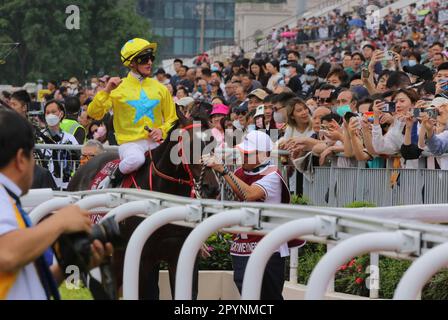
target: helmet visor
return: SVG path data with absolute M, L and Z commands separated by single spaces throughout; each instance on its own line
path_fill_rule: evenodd
M 133 60 L 135 62 L 140 65 L 143 65 L 148 63 L 150 59 L 153 63 L 155 59 L 155 57 L 152 49 L 148 49 L 136 56 Z

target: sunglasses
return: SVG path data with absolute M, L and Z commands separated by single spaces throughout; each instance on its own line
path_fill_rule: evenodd
M 318 98 L 317 102 L 318 101 L 320 103 L 330 103 L 332 102 L 332 98 L 330 97 L 326 98 Z
M 278 108 L 275 106 L 272 107 L 272 108 L 274 112 L 277 112 L 282 109 L 286 107 L 284 106 L 283 106 L 279 108 Z
M 135 62 L 140 65 L 144 65 L 148 63 L 151 60 L 153 63 L 155 59 L 155 57 L 152 52 L 147 52 L 145 53 L 140 55 L 135 58 Z
M 234 113 L 239 116 L 239 115 L 243 115 L 243 116 L 247 115 L 247 111 L 238 111 Z

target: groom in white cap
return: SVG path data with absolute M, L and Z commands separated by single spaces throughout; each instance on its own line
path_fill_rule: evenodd
M 276 165 L 271 163 L 270 157 L 274 144 L 268 135 L 262 131 L 256 130 L 249 133 L 237 147 L 242 152 L 243 165 L 232 174 L 218 159 L 204 155 L 204 163 L 219 173 L 223 175 L 226 181 L 241 201 L 251 201 L 280 204 L 290 202 L 290 192 Z M 261 296 L 261 300 L 281 300 L 284 282 L 285 257 L 289 255 L 288 246 L 285 242 L 273 255 L 267 264 L 263 280 Z M 230 250 L 234 271 L 234 281 L 241 293 L 244 272 L 250 255 L 262 237 L 257 235 L 236 234 Z

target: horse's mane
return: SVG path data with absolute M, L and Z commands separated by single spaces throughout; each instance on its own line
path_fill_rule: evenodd
M 200 122 L 203 130 L 209 129 L 209 117 L 206 111 L 202 109 L 198 108 L 193 109 L 191 114 L 191 118 L 186 118 L 181 111 L 177 108 L 177 112 L 178 120 L 174 121 L 171 128 L 168 132 L 167 137 L 161 145 L 162 148 L 168 144 L 175 141 L 171 141 L 171 137 L 172 133 L 176 130 L 187 126 L 195 122 Z

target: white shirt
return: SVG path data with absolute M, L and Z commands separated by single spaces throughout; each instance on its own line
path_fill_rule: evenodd
M 46 300 L 47 298 L 36 269 L 33 262 L 21 268 L 14 284 L 7 294 L 6 299 L 9 300 Z M 18 196 L 20 196 L 22 192 L 18 186 L 8 178 L 2 174 L 0 174 L 0 237 L 19 228 L 17 223 L 15 210 L 11 202 L 11 198 L 5 189 L 4 186 L 8 188 L 12 192 Z
M 375 152 L 379 154 L 393 155 L 399 152 L 402 145 L 404 141 L 403 128 L 404 130 L 405 122 L 395 121 L 389 128 L 388 132 L 383 136 L 382 129 L 380 125 L 373 125 L 372 134 L 372 142 Z
M 275 171 L 265 176 L 261 179 L 255 182 L 254 184 L 262 188 L 265 193 L 265 198 L 263 202 L 266 203 L 271 203 L 280 204 L 282 200 L 282 183 L 281 178 Z M 277 251 L 283 257 L 289 256 L 289 251 L 287 243 L 283 243 Z M 263 174 L 264 171 L 268 170 L 272 166 L 268 166 L 258 174 Z

